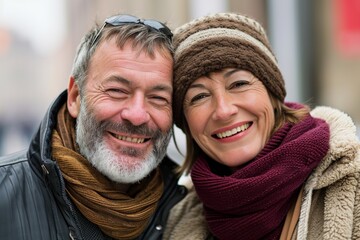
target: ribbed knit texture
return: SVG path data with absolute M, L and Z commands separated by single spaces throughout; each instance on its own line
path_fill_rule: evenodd
M 329 148 L 329 129 L 327 124 L 322 120 L 309 116 L 297 124 L 287 124 L 275 133 L 257 157 L 229 176 L 223 175 L 225 167 L 202 155 L 195 163 L 191 173 L 195 188 L 204 206 L 207 222 L 212 233 L 219 239 L 244 239 L 248 240 L 255 239 L 279 239 L 286 215 L 300 188 L 312 171 L 326 154 Z
M 252 19 L 238 14 L 230 13 L 219 13 L 197 19 L 178 28 L 174 32 L 175 61 L 174 70 L 174 98 L 173 103 L 175 124 L 183 130 L 182 116 L 183 112 L 182 106 L 185 94 L 190 85 L 198 78 L 211 72 L 218 71 L 225 68 L 237 68 L 250 71 L 255 76 L 259 79 L 274 96 L 283 101 L 286 95 L 284 81 L 264 30 L 260 24 Z

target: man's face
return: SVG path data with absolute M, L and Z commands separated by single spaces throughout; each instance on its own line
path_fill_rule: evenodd
M 172 77 L 173 63 L 170 55 L 164 56 L 156 51 L 154 59 L 142 52 L 134 51 L 130 43 L 126 44 L 123 49 L 119 49 L 112 38 L 111 40 L 102 43 L 96 51 L 90 64 L 89 72 L 85 88 L 77 106 L 78 110 L 73 116 L 77 114 L 76 140 L 79 145 L 81 153 L 102 173 L 113 181 L 123 183 L 132 183 L 140 180 L 147 176 L 160 162 L 164 156 L 171 135 L 172 117 L 171 103 L 172 99 Z

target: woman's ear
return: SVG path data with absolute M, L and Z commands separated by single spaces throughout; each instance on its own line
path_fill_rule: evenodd
M 78 115 L 80 110 L 80 93 L 79 88 L 76 82 L 75 83 L 75 79 L 72 75 L 69 80 L 68 90 L 67 107 L 70 114 L 73 118 L 77 118 Z

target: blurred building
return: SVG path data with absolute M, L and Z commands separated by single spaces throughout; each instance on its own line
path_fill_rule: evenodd
M 149 0 L 144 1 L 122 0 L 26 0 L 0 0 L 0 82 L 1 86 L 0 103 L 0 155 L 16 151 L 26 146 L 49 104 L 67 85 L 76 48 L 82 36 L 93 26 L 94 22 L 101 24 L 105 17 L 118 13 L 128 13 L 146 18 L 155 18 L 165 22 L 173 29 L 194 18 L 205 14 L 225 11 L 238 12 L 254 17 L 264 26 L 268 33 L 285 79 L 288 92 L 287 101 L 299 101 L 312 105 L 330 105 L 346 112 L 360 125 L 360 95 L 356 89 L 360 89 L 360 1 L 354 0 L 222 0 Z M 180 145 L 183 141 L 181 131 L 175 131 Z M 172 145 L 169 150 L 172 154 L 176 154 Z

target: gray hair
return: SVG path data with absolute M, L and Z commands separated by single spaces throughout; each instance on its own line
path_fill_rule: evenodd
M 143 51 L 153 58 L 155 54 L 155 50 L 160 50 L 160 53 L 168 57 L 170 53 L 172 59 L 174 54 L 173 48 L 171 40 L 164 34 L 157 30 L 142 24 L 130 23 L 118 26 L 114 26 L 107 24 L 102 30 L 101 26 L 97 26 L 89 31 L 82 39 L 78 47 L 73 64 L 71 75 L 75 78 L 75 83 L 79 86 L 80 95 L 83 95 L 83 91 L 87 76 L 91 59 L 94 53 L 101 42 L 106 41 L 110 39 L 115 38 L 118 47 L 122 48 L 127 41 L 132 41 L 132 47 L 138 51 L 139 53 Z M 101 30 L 100 37 L 98 34 Z

